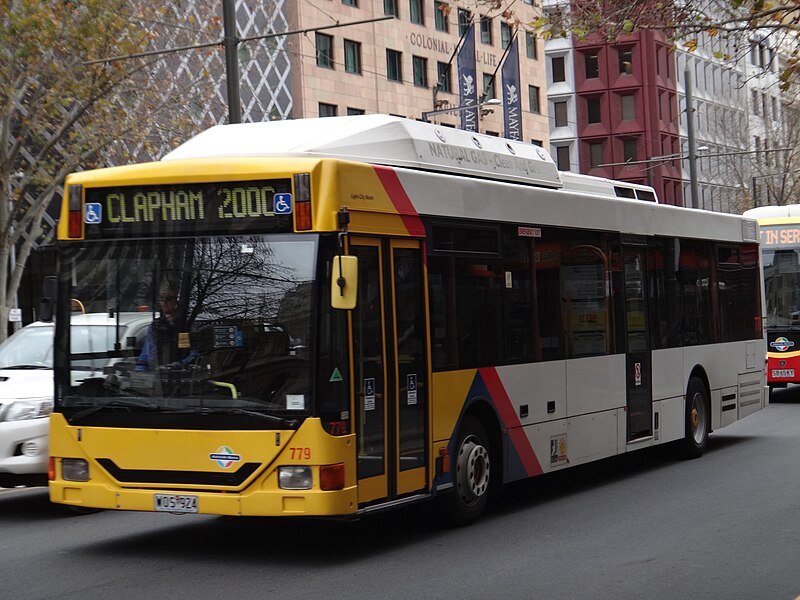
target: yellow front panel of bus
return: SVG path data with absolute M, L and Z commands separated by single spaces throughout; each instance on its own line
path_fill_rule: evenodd
M 357 506 L 354 436 L 333 437 L 324 431 L 318 419 L 307 419 L 297 431 L 278 430 L 258 431 L 166 430 L 70 426 L 60 413 L 51 416 L 50 454 L 55 460 L 56 477 L 50 484 L 51 501 L 73 505 L 116 509 L 154 511 L 154 493 L 192 494 L 199 496 L 199 512 L 209 514 L 254 515 L 264 516 L 294 514 L 321 515 L 341 515 L 354 513 Z M 311 490 L 283 490 L 278 487 L 278 466 L 311 466 L 314 480 Z M 343 462 L 345 470 L 344 489 L 335 491 L 320 490 L 319 467 Z M 90 478 L 88 482 L 64 481 L 60 465 L 63 458 L 82 458 L 89 462 Z

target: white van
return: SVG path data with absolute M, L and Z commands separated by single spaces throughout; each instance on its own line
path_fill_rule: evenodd
M 52 410 L 54 393 L 53 364 L 53 344 L 54 326 L 52 322 L 35 322 L 16 332 L 0 345 L 0 486 L 34 482 L 45 482 L 48 465 L 48 439 L 49 415 Z M 152 316 L 147 313 L 120 313 L 118 318 L 110 318 L 106 312 L 73 316 L 71 342 L 73 352 L 104 352 L 113 349 L 117 339 L 125 343 L 127 338 L 134 336 L 136 352 L 142 348 Z M 72 372 L 73 381 L 102 374 L 103 368 L 110 363 L 106 360 L 89 360 L 81 364 L 81 370 Z

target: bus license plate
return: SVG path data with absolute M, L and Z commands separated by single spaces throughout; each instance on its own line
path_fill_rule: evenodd
M 772 369 L 771 374 L 772 378 L 794 378 L 795 374 L 795 369 Z
M 171 512 L 176 513 L 198 513 L 198 497 L 194 495 L 156 494 L 155 494 L 154 501 L 155 511 Z

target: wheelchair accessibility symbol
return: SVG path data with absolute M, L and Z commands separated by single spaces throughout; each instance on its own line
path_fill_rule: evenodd
M 274 195 L 274 214 L 292 214 L 292 195 L 289 193 L 279 193 Z
M 84 220 L 85 224 L 98 224 L 102 222 L 102 205 L 99 203 L 86 203 L 85 207 Z

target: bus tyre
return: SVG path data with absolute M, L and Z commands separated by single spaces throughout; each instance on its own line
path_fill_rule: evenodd
M 475 417 L 467 417 L 460 428 L 456 451 L 454 470 L 454 491 L 449 497 L 448 517 L 454 525 L 464 525 L 475 521 L 483 512 L 489 498 L 492 473 L 491 468 L 491 449 L 484 426 Z
M 707 390 L 702 380 L 697 377 L 693 377 L 688 381 L 685 406 L 685 437 L 682 441 L 681 450 L 681 455 L 688 459 L 696 458 L 702 455 L 706 447 L 710 428 L 710 416 Z

